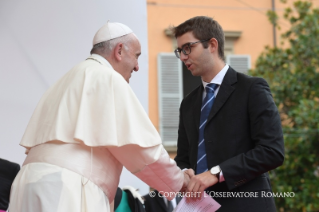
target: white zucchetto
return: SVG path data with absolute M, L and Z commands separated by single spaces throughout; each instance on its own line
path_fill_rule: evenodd
M 120 23 L 114 22 L 113 23 L 108 21 L 107 23 L 98 30 L 93 39 L 93 46 L 98 43 L 114 39 L 115 38 L 121 37 L 125 35 L 129 34 L 133 32 L 129 27 L 125 25 Z

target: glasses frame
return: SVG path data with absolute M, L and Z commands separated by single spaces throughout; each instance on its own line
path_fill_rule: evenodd
M 197 43 L 201 43 L 206 42 L 212 39 L 213 38 L 209 38 L 211 39 L 201 40 L 194 42 L 187 43 L 182 46 L 182 48 L 178 48 L 174 50 L 175 55 L 179 60 L 180 58 L 180 56 L 183 51 L 184 56 L 185 55 L 189 55 L 191 52 L 191 46 Z M 188 46 L 190 50 L 189 53 L 186 53 L 186 50 L 185 52 L 184 47 L 185 47 Z

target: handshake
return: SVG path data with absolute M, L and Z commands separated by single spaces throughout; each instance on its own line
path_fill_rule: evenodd
M 188 169 L 182 172 L 184 172 L 184 179 L 183 186 L 181 190 L 181 192 L 188 192 L 198 194 L 200 194 L 196 192 L 198 192 L 202 193 L 205 189 L 219 182 L 219 180 L 215 175 L 211 174 L 210 170 L 207 171 L 197 175 L 196 176 L 193 169 Z

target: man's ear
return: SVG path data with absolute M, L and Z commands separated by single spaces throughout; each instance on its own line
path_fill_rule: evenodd
M 122 43 L 119 43 L 115 46 L 114 51 L 114 56 L 117 61 L 121 61 L 122 60 L 123 52 L 123 47 L 124 47 Z
M 217 51 L 218 53 L 218 41 L 214 38 L 212 38 L 209 42 L 210 46 L 209 47 L 211 52 L 213 52 Z

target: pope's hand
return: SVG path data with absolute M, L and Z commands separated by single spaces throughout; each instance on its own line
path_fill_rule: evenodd
M 183 172 L 186 173 L 190 178 L 190 179 L 194 176 L 195 176 L 194 170 L 192 169 L 188 169 Z
M 183 186 L 181 190 L 181 192 L 185 192 L 189 183 L 191 178 L 195 175 L 193 170 L 192 169 L 188 169 L 184 171 L 183 170 L 184 175 L 184 179 Z
M 210 171 L 209 171 L 193 176 L 188 184 L 187 188 L 187 192 L 197 192 L 201 193 L 207 188 L 217 183 L 218 182 L 218 178 L 214 175 L 211 174 Z

